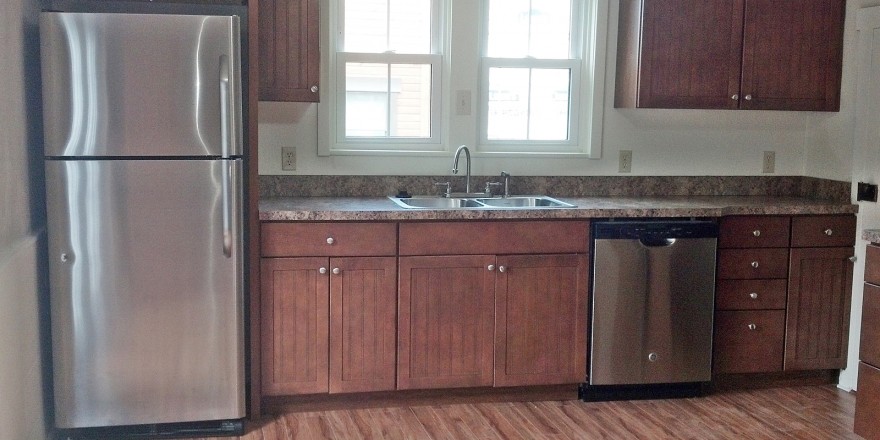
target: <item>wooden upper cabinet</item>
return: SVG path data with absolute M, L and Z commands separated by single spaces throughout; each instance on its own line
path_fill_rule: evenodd
M 711 109 L 744 109 L 838 111 L 842 65 L 842 41 L 845 0 L 621 0 L 620 7 L 615 107 Z
M 821 111 L 838 111 L 840 98 L 845 0 L 802 0 L 781 2 L 777 0 L 746 0 L 745 16 L 742 78 L 741 109 Z
M 582 383 L 586 377 L 587 345 L 587 255 L 542 255 L 498 256 L 497 261 L 498 271 L 496 283 L 495 320 L 495 370 L 494 383 L 496 387 L 508 386 Z
M 259 98 L 263 101 L 282 101 L 319 102 L 319 68 L 320 62 L 319 39 L 319 0 L 257 0 L 259 7 Z

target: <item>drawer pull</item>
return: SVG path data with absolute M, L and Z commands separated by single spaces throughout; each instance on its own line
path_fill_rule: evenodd
M 328 245 L 333 245 L 335 242 L 334 238 L 330 237 L 328 237 L 326 241 Z
M 855 263 L 857 260 L 857 256 L 852 256 L 847 259 L 851 262 Z
M 755 230 L 751 233 L 756 237 L 760 237 L 761 233 L 761 231 L 759 230 Z
M 747 326 L 749 330 L 753 331 L 757 329 L 757 328 L 756 324 L 752 323 L 751 323 Z
M 502 265 L 498 267 L 499 272 L 505 273 L 503 272 L 505 272 L 507 268 L 504 266 Z
M 757 268 L 759 267 L 759 263 L 758 261 L 754 261 L 750 263 L 750 264 L 752 268 Z
M 825 235 L 830 236 L 834 235 L 833 234 L 833 230 L 829 228 L 824 231 Z
M 332 273 L 335 275 L 339 275 L 341 272 L 340 268 L 337 267 L 332 269 Z
M 749 294 L 749 297 L 754 300 L 756 300 L 758 298 L 758 294 L 755 292 L 753 292 Z
M 323 267 L 320 267 L 322 268 L 318 268 L 320 269 L 318 270 L 320 274 L 326 274 L 327 272 L 327 268 Z
M 491 264 L 487 266 L 487 270 L 489 271 L 493 271 L 495 270 L 495 266 Z

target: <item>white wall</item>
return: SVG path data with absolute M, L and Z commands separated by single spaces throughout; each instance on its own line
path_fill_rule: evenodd
M 474 161 L 474 174 L 492 175 L 504 169 L 516 175 L 616 175 L 620 150 L 633 150 L 633 175 L 760 175 L 763 150 L 776 151 L 776 175 L 805 175 L 849 181 L 851 159 L 850 146 L 851 112 L 853 93 L 852 43 L 854 36 L 848 19 L 846 43 L 842 113 L 746 111 L 658 110 L 614 109 L 613 104 L 617 27 L 617 1 L 602 0 L 611 2 L 608 27 L 609 33 L 606 73 L 604 132 L 601 159 L 512 159 L 477 157 Z M 390 174 L 449 174 L 451 153 L 440 157 L 381 157 L 353 156 L 319 157 L 317 153 L 318 131 L 318 104 L 260 103 L 260 142 L 259 165 L 261 174 Z M 297 172 L 280 171 L 281 146 L 295 146 L 297 150 Z M 858 4 L 869 0 L 850 0 L 848 7 L 851 14 Z M 460 139 L 452 139 L 451 152 Z M 453 83 L 462 83 L 453 77 Z
M 39 2 L 35 0 L 11 0 L 4 3 L 0 21 L 0 94 L 0 439 L 45 439 L 39 336 L 38 301 L 44 262 L 40 262 L 44 241 L 44 218 L 40 193 L 43 185 L 41 174 L 35 167 L 36 150 L 41 150 L 39 135 L 39 101 L 39 84 L 36 55 L 39 51 L 36 23 Z

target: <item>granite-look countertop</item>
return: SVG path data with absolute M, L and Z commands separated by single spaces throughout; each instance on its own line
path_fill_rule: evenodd
M 861 236 L 862 239 L 872 243 L 880 243 L 880 229 L 864 229 Z
M 381 220 L 403 221 L 408 220 L 481 220 L 504 219 L 562 219 L 628 217 L 717 217 L 731 215 L 790 215 L 849 214 L 858 212 L 858 206 L 853 204 L 803 198 L 748 196 L 699 196 L 695 197 L 581 197 L 575 198 L 555 197 L 562 201 L 574 204 L 577 208 L 465 209 L 408 209 L 400 207 L 387 198 L 370 197 L 346 198 L 327 198 L 323 197 L 305 198 L 283 197 L 262 199 L 259 205 L 259 219 L 265 221 L 358 221 Z

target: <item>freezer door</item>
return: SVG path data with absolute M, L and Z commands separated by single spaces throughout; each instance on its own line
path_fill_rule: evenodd
M 243 329 L 241 161 L 237 160 L 168 161 L 51 161 L 46 162 L 55 407 L 56 426 L 65 428 L 233 419 L 245 416 Z
M 45 156 L 239 156 L 242 150 L 239 17 L 84 13 L 47 13 L 40 16 L 45 146 Z

